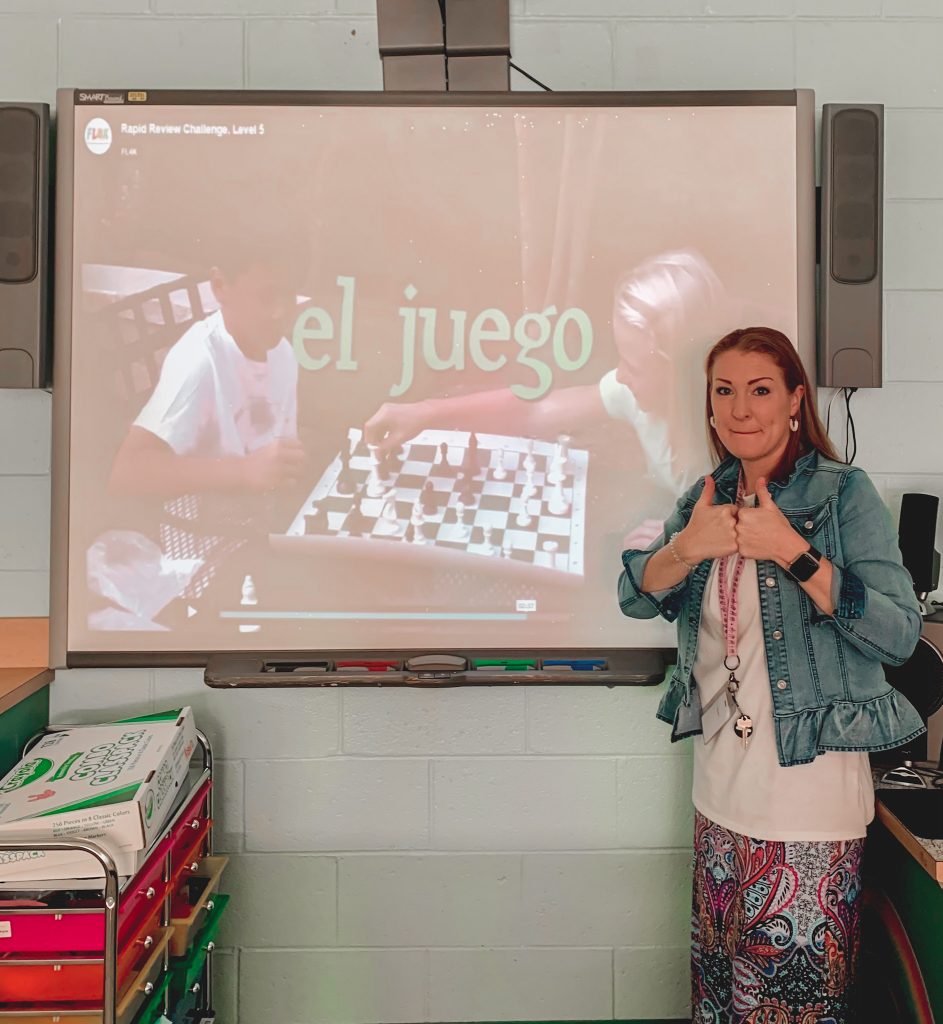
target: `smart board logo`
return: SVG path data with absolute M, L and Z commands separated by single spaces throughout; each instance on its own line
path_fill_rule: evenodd
M 144 810 L 145 821 L 149 824 L 153 816 L 154 810 L 154 794 L 152 790 L 149 789 L 145 797 Z
M 101 104 L 122 104 L 124 101 L 124 95 L 120 92 L 79 92 L 78 97 L 78 103 Z
M 107 152 L 112 143 L 112 130 L 108 122 L 101 118 L 94 118 L 87 123 L 84 135 L 85 142 L 90 152 L 96 155 L 101 155 Z

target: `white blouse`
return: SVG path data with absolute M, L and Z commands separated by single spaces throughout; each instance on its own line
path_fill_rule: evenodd
M 812 763 L 783 767 L 778 762 L 773 717 L 773 709 L 759 601 L 759 587 L 755 560 L 749 559 L 744 564 L 739 587 L 739 690 L 737 697 L 740 707 L 754 722 L 747 749 L 734 731 L 735 714 L 710 741 L 694 735 L 693 803 L 699 812 L 718 824 L 751 838 L 782 841 L 830 841 L 863 837 L 874 814 L 874 794 L 868 753 L 830 751 L 818 755 Z M 694 672 L 702 707 L 727 683 L 729 673 L 723 667 L 726 645 L 721 621 L 716 558 L 705 590 Z M 735 555 L 728 560 L 728 579 L 732 581 Z

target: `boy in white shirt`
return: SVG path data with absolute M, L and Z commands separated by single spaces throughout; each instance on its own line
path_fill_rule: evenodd
M 297 416 L 298 365 L 288 338 L 296 313 L 303 260 L 273 232 L 260 241 L 257 232 L 249 231 L 219 247 L 224 254 L 208 276 L 219 310 L 192 324 L 167 353 L 155 388 L 131 426 L 112 463 L 109 488 L 116 495 L 155 498 L 161 509 L 152 539 L 137 531 L 111 530 L 97 538 L 89 552 L 89 589 L 107 603 L 90 614 L 90 626 L 97 629 L 163 629 L 175 597 L 196 600 L 233 555 L 255 542 L 263 543 L 272 523 L 276 490 L 296 484 L 303 473 L 304 451 L 298 439 Z
M 291 330 L 297 304 L 296 265 L 284 255 L 246 246 L 241 252 L 238 247 L 210 273 L 210 283 L 220 309 L 192 325 L 167 353 L 156 387 L 132 425 L 115 458 L 109 485 L 115 493 L 168 497 L 207 492 L 268 491 L 297 480 L 304 456 L 297 434 L 297 362 L 286 336 Z

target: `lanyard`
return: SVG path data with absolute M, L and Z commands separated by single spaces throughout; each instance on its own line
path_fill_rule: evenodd
M 734 560 L 733 579 L 728 581 L 728 556 L 721 557 L 718 567 L 718 583 L 721 615 L 726 647 L 725 667 L 732 672 L 739 668 L 739 657 L 737 652 L 738 638 L 738 591 L 745 563 L 745 559 L 737 552 Z M 743 506 L 745 486 L 742 471 L 738 478 L 736 504 L 738 508 Z M 732 669 L 728 662 L 736 658 L 736 664 Z
M 718 585 L 721 615 L 726 647 L 724 666 L 729 673 L 727 688 L 738 715 L 734 725 L 735 732 L 741 739 L 745 750 L 753 727 L 752 719 L 744 713 L 737 700 L 740 683 L 735 674 L 741 663 L 738 651 L 738 591 L 746 560 L 738 552 L 734 560 L 733 577 L 731 582 L 728 577 L 728 556 L 722 556 L 718 566 Z M 742 507 L 744 499 L 744 484 L 742 470 L 738 480 L 736 503 L 738 507 Z
M 735 557 L 732 582 L 728 582 L 728 560 L 726 556 L 721 559 L 718 568 L 718 586 L 723 629 L 726 645 L 725 667 L 731 672 L 739 668 L 738 641 L 738 591 L 746 560 L 738 553 Z M 727 663 L 736 659 L 736 664 L 732 666 Z

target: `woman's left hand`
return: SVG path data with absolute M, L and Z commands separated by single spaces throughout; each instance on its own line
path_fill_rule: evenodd
M 752 508 L 745 507 L 739 508 L 736 528 L 739 553 L 744 557 L 759 560 L 772 560 L 781 565 L 788 565 L 804 551 L 808 549 L 808 543 L 792 526 L 774 502 L 766 486 L 766 478 L 757 479 L 756 490 L 757 506 Z

